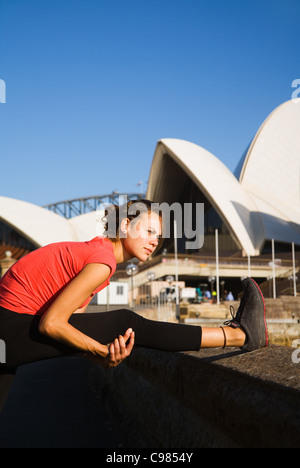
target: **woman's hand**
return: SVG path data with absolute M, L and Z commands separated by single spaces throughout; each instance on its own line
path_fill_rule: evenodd
M 125 359 L 130 355 L 134 345 L 135 338 L 134 333 L 132 329 L 128 329 L 124 335 L 124 336 L 121 335 L 108 345 L 109 354 L 105 359 L 106 367 L 115 367 L 119 365 Z M 129 343 L 126 345 L 127 341 Z

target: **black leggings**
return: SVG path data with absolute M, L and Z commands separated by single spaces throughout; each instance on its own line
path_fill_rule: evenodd
M 161 322 L 148 320 L 130 310 L 124 309 L 101 313 L 95 313 L 75 314 L 71 316 L 69 323 L 85 334 L 103 344 L 107 344 L 119 336 L 124 334 L 128 328 L 132 328 L 135 333 L 135 345 L 139 346 L 168 351 L 197 351 L 201 348 L 202 331 L 201 327 L 197 326 Z M 41 334 L 38 330 L 39 318 L 34 316 L 15 313 L 0 307 L 0 340 L 5 341 L 6 351 L 6 364 L 0 364 L 0 373 L 4 373 L 19 366 L 46 359 L 78 353 L 75 348 L 71 348 Z

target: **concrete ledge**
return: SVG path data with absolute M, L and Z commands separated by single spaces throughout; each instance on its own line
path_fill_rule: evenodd
M 295 349 L 272 345 L 267 348 L 250 353 L 244 353 L 235 349 L 208 349 L 195 353 L 170 353 L 141 348 L 135 349 L 131 357 L 116 369 L 108 370 L 96 365 L 92 370 L 89 378 L 109 410 L 116 429 L 124 442 L 125 447 L 160 448 L 194 448 L 251 447 L 264 448 L 300 447 L 300 364 L 293 364 L 292 354 Z

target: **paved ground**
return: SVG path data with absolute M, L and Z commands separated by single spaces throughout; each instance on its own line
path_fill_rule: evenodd
M 91 363 L 79 358 L 71 357 L 55 359 L 29 365 L 19 369 L 6 404 L 0 416 L 0 448 L 117 448 L 121 446 L 119 441 L 112 429 L 108 415 L 98 399 L 96 394 L 89 385 L 87 377 Z

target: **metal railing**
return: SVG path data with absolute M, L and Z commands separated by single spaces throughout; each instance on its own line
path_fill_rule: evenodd
M 97 211 L 102 204 L 104 205 L 113 204 L 119 205 L 120 201 L 121 200 L 126 197 L 128 201 L 137 199 L 141 199 L 145 197 L 145 195 L 140 193 L 136 193 L 122 194 L 116 192 L 110 193 L 112 194 L 98 195 L 68 200 L 54 203 L 43 206 L 45 208 L 67 219 L 82 215 L 90 212 Z

